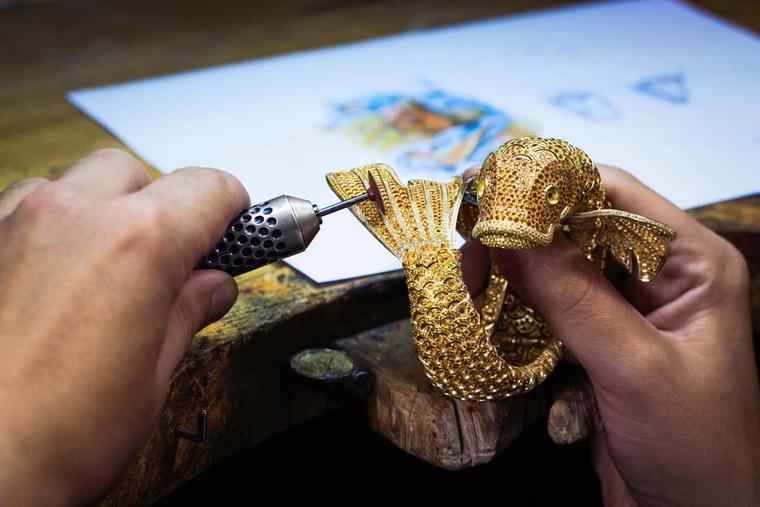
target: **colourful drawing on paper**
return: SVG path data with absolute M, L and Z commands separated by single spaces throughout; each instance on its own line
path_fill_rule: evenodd
M 420 94 L 382 93 L 338 104 L 333 107 L 334 119 L 329 128 L 343 133 L 363 146 L 391 154 L 396 165 L 411 170 L 437 170 L 449 173 L 458 173 L 471 166 L 482 162 L 488 154 L 508 139 L 531 134 L 531 130 L 515 121 L 509 114 L 483 102 L 450 94 L 442 90 L 436 89 Z

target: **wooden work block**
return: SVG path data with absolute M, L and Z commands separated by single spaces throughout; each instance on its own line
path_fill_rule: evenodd
M 287 428 L 323 414 L 330 409 L 330 399 L 319 390 L 297 381 L 287 365 L 288 356 L 304 348 L 325 345 L 336 339 L 404 316 L 408 309 L 401 273 L 391 273 L 339 283 L 319 286 L 285 264 L 274 264 L 238 277 L 240 297 L 226 318 L 199 332 L 175 374 L 165 407 L 144 447 L 120 484 L 105 501 L 105 505 L 137 505 L 150 503 L 221 459 Z M 176 437 L 175 431 L 178 425 L 193 431 L 199 414 L 203 409 L 208 411 L 208 441 L 194 442 Z
M 468 402 L 445 397 L 429 382 L 417 357 L 415 346 L 411 338 L 411 326 L 407 319 L 337 341 L 335 345 L 349 353 L 360 364 L 372 372 L 376 378 L 374 389 L 367 399 L 364 408 L 367 422 L 371 427 L 401 449 L 441 468 L 459 469 L 485 463 L 491 460 L 521 434 L 524 427 L 545 415 L 550 400 L 546 383 L 524 396 L 496 402 Z

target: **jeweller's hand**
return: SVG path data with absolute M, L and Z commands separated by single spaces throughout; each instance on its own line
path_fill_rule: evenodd
M 238 293 L 233 278 L 219 270 L 193 271 L 196 261 L 212 246 L 229 222 L 247 203 L 247 194 L 233 176 L 211 169 L 182 169 L 151 183 L 143 165 L 126 153 L 118 150 L 100 150 L 75 164 L 55 183 L 40 179 L 19 183 L 0 194 L 0 394 L 5 412 L 0 425 L 0 503 L 10 505 L 91 504 L 114 482 L 143 442 L 164 402 L 174 370 L 195 331 L 205 323 L 220 318 L 230 308 Z
M 667 223 L 679 233 L 659 279 L 647 285 L 630 278 L 621 295 L 567 239 L 558 235 L 551 246 L 528 252 L 491 250 L 516 292 L 543 315 L 589 375 L 605 430 L 593 436 L 593 461 L 601 481 L 606 504 L 627 504 L 631 500 L 643 504 L 716 505 L 760 505 L 760 400 L 749 316 L 748 275 L 745 261 L 735 248 L 619 168 L 599 167 L 614 206 Z M 465 246 L 463 263 L 470 288 L 477 291 L 488 267 L 488 255 L 481 246 L 469 244 Z

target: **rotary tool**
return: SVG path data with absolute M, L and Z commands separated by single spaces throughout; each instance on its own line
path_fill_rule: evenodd
M 303 251 L 307 248 L 319 231 L 323 217 L 368 199 L 373 201 L 380 211 L 384 212 L 382 201 L 375 181 L 370 174 L 368 188 L 364 194 L 321 208 L 305 199 L 284 195 L 254 205 L 242 211 L 229 225 L 215 247 L 203 257 L 196 267 L 198 269 L 218 269 L 235 276 L 275 262 Z

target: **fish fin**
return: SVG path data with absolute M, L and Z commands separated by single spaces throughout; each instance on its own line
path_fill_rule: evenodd
M 575 214 L 570 220 L 570 236 L 577 243 L 590 251 L 599 246 L 606 248 L 615 260 L 629 272 L 644 282 L 652 281 L 657 277 L 670 251 L 670 242 L 676 238 L 676 233 L 668 226 L 640 215 L 613 209 L 601 209 Z
M 407 251 L 428 243 L 442 243 L 453 246 L 453 233 L 455 229 L 456 219 L 464 192 L 463 178 L 455 177 L 448 183 L 419 180 L 412 180 L 406 186 L 401 184 L 392 168 L 383 163 L 360 167 L 347 172 L 328 173 L 327 178 L 328 183 L 334 192 L 343 200 L 360 195 L 367 190 L 370 173 L 377 183 L 379 194 L 386 212 L 381 214 L 374 202 L 364 201 L 350 208 L 352 212 L 369 231 L 390 251 L 400 259 Z

